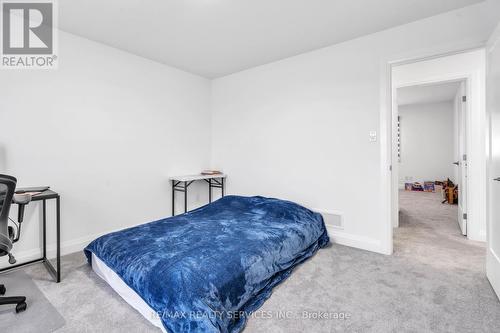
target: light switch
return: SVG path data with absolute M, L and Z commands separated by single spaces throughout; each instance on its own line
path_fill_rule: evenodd
M 375 131 L 370 131 L 369 134 L 369 141 L 372 142 L 376 142 L 377 140 L 377 132 Z

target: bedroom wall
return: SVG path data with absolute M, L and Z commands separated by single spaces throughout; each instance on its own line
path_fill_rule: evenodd
M 442 103 L 418 104 L 399 106 L 401 142 L 401 160 L 399 165 L 400 187 L 404 188 L 404 182 L 419 182 L 452 179 L 454 176 L 455 168 L 453 164 L 455 156 L 454 151 L 454 105 L 451 101 Z
M 264 195 L 293 200 L 317 209 L 342 213 L 344 220 L 343 230 L 332 230 L 331 237 L 337 242 L 383 253 L 393 252 L 387 235 L 386 206 L 381 178 L 385 164 L 381 159 L 383 148 L 380 141 L 370 141 L 369 132 L 376 131 L 380 136 L 381 106 L 386 87 L 382 78 L 385 74 L 387 62 L 414 57 L 482 46 L 494 28 L 500 14 L 499 1 L 489 1 L 484 3 L 430 18 L 364 37 L 255 68 L 214 80 L 212 86 L 212 164 L 229 173 L 228 192 L 249 195 Z
M 381 75 L 387 60 L 405 59 L 408 55 L 438 53 L 482 45 L 500 16 L 498 1 L 487 2 L 232 75 L 213 82 L 61 31 L 59 38 L 60 68 L 55 71 L 1 71 L 0 79 L 0 172 L 17 175 L 20 186 L 47 184 L 62 194 L 62 229 L 63 253 L 77 251 L 100 234 L 167 216 L 170 212 L 170 190 L 167 178 L 173 174 L 197 172 L 209 164 L 229 172 L 228 193 L 269 195 L 297 201 L 314 208 L 344 214 L 344 228 L 331 234 L 340 243 L 385 253 L 380 184 L 381 164 L 380 141 L 370 142 L 368 134 L 371 130 L 379 133 L 381 82 Z M 32 204 L 27 209 L 21 242 L 15 245 L 15 253 L 19 260 L 39 255 L 40 205 Z M 191 208 L 206 201 L 206 187 L 192 190 Z M 49 204 L 49 223 L 53 221 L 53 206 Z M 53 230 L 49 230 L 49 243 L 53 244 Z
M 18 178 L 19 186 L 50 185 L 62 195 L 62 240 L 64 253 L 79 250 L 99 234 L 169 216 L 171 212 L 171 195 L 168 177 L 175 174 L 196 173 L 210 165 L 210 116 L 209 111 L 210 81 L 61 31 L 59 35 L 59 68 L 55 70 L 3 70 L 0 76 L 0 172 L 14 175 Z M 38 256 L 40 240 L 40 205 L 32 204 L 27 207 L 22 238 L 13 249 L 19 259 Z M 192 190 L 191 207 L 207 200 L 206 185 L 199 190 Z M 48 207 L 50 224 L 54 222 L 53 204 Z M 49 235 L 50 244 L 55 240 L 51 229 Z M 10 215 L 17 216 L 14 208 Z M 6 264 L 3 256 L 0 264 Z

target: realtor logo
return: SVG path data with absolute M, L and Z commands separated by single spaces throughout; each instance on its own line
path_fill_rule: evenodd
M 6 0 L 1 3 L 2 13 L 2 59 L 1 64 L 2 68 L 55 68 L 57 57 L 54 52 L 55 50 L 55 30 L 54 1 L 23 2 Z

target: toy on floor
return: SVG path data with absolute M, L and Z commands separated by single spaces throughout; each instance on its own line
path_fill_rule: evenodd
M 453 204 L 458 204 L 458 185 L 455 185 L 449 178 L 447 181 L 443 182 L 443 192 L 444 200 L 442 201 L 443 205 L 444 203 Z

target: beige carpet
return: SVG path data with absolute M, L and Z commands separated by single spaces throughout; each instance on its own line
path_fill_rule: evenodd
M 318 254 L 298 268 L 287 281 L 278 287 L 261 309 L 263 315 L 249 320 L 245 333 L 273 332 L 500 332 L 500 304 L 485 276 L 485 249 L 483 244 L 468 241 L 460 235 L 456 219 L 456 206 L 441 205 L 439 196 L 435 194 L 402 192 L 401 197 L 401 227 L 395 231 L 395 255 L 386 256 L 337 245 L 321 250 Z M 97 277 L 86 263 L 81 253 L 64 257 L 62 284 L 53 284 L 42 266 L 34 266 L 27 270 L 48 299 L 58 310 L 64 318 L 67 324 L 56 332 L 158 332 Z M 313 317 L 323 314 L 327 318 L 301 318 L 303 314 Z M 343 320 L 337 316 L 349 316 Z

